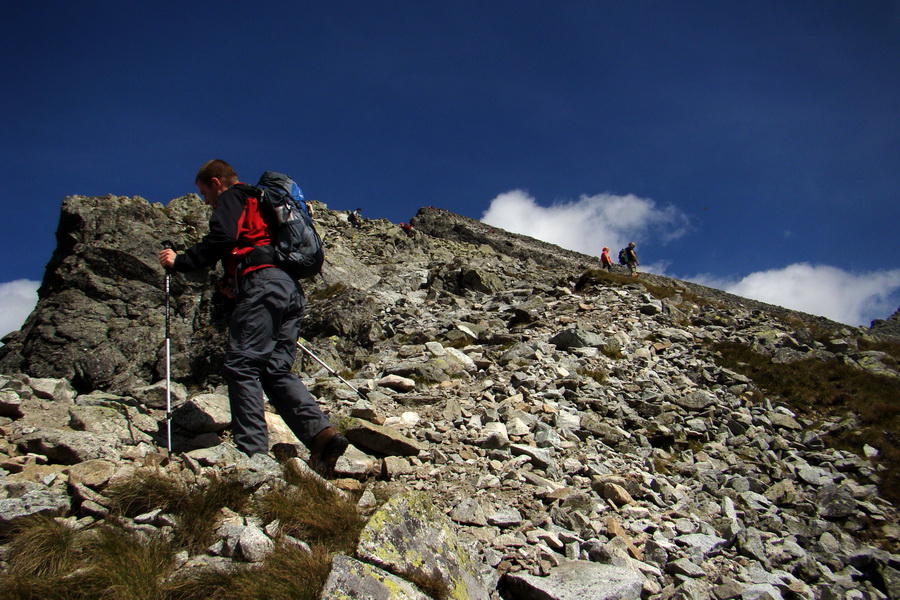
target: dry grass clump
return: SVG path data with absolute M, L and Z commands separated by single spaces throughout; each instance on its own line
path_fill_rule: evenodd
M 274 486 L 257 499 L 257 513 L 266 521 L 279 520 L 282 533 L 302 539 L 313 545 L 319 545 L 333 552 L 352 553 L 357 545 L 360 533 L 365 523 L 358 511 L 356 505 L 327 488 L 319 478 L 295 468 L 290 463 L 286 463 L 285 474 L 286 484 Z
M 711 304 L 709 300 L 701 297 L 690 290 L 680 286 L 666 285 L 658 285 L 640 277 L 635 278 L 625 275 L 614 274 L 601 269 L 589 269 L 580 276 L 574 287 L 575 292 L 581 292 L 590 287 L 596 286 L 609 287 L 623 287 L 629 285 L 642 287 L 655 298 L 661 300 L 674 297 L 679 294 L 681 299 L 698 305 Z
M 419 570 L 408 571 L 402 574 L 404 579 L 412 583 L 430 598 L 437 600 L 451 600 L 453 591 L 450 585 L 440 574 L 435 567 L 435 570 L 431 575 Z
M 322 287 L 318 287 L 312 290 L 309 294 L 310 301 L 321 301 L 335 297 L 346 290 L 347 286 L 341 283 L 335 283 Z
M 192 573 L 174 580 L 170 583 L 168 600 L 195 600 L 201 598 L 205 600 L 317 600 L 331 569 L 332 553 L 322 546 L 313 546 L 311 552 L 292 544 L 279 544 L 261 564 L 225 573 L 207 571 Z
M 173 565 L 174 549 L 171 544 L 160 536 L 148 536 L 110 526 L 103 526 L 91 531 L 95 534 L 85 547 L 82 571 L 78 577 L 80 590 L 85 597 L 102 598 L 107 597 L 125 600 L 165 600 L 167 596 L 165 580 Z
M 10 545 L 10 568 L 6 574 L 0 575 L 0 587 L 6 600 L 113 598 L 119 600 L 165 600 L 167 596 L 165 580 L 172 566 L 174 551 L 171 545 L 160 536 L 151 537 L 111 526 L 104 525 L 91 529 L 76 531 L 57 521 L 46 517 L 34 517 L 26 520 L 16 531 Z
M 838 360 L 825 361 L 810 359 L 784 364 L 773 363 L 768 356 L 754 352 L 747 346 L 736 343 L 716 344 L 717 362 L 750 378 L 768 394 L 779 397 L 795 412 L 815 420 L 827 418 L 843 418 L 853 414 L 858 418 L 859 426 L 850 430 L 840 431 L 827 437 L 833 446 L 860 454 L 865 443 L 881 451 L 876 461 L 886 469 L 881 475 L 880 489 L 882 496 L 896 504 L 900 501 L 900 382 L 900 378 L 874 374 L 845 364 Z
M 285 482 L 272 485 L 251 504 L 249 491 L 239 482 L 213 476 L 192 484 L 158 471 L 141 471 L 117 483 L 106 492 L 112 503 L 113 516 L 103 523 L 81 530 L 72 529 L 63 521 L 41 516 L 23 520 L 10 534 L 7 572 L 0 574 L 0 597 L 4 600 L 84 600 L 102 598 L 113 600 L 193 600 L 199 598 L 214 600 L 317 600 L 330 571 L 333 552 L 354 552 L 364 522 L 354 504 L 330 490 L 322 480 L 287 463 L 285 467 Z M 276 549 L 257 565 L 235 564 L 234 569 L 225 573 L 197 569 L 174 571 L 176 554 L 187 549 L 191 555 L 200 553 L 214 541 L 219 512 L 225 507 L 242 514 L 256 514 L 267 522 L 279 518 L 283 535 L 300 538 L 311 546 L 311 552 L 286 538 L 276 542 Z M 136 516 L 159 508 L 176 517 L 173 535 L 149 534 L 127 528 L 125 516 Z
M 184 482 L 167 475 L 160 471 L 138 471 L 116 483 L 105 492 L 105 496 L 111 501 L 111 508 L 116 512 L 123 515 L 133 517 L 157 509 L 162 509 L 168 512 L 173 510 L 189 493 Z
M 189 486 L 182 480 L 168 476 L 161 472 L 138 472 L 109 488 L 107 494 L 112 502 L 113 511 L 123 515 L 133 517 L 159 508 L 179 518 L 175 533 L 175 543 L 193 552 L 205 548 L 214 541 L 217 513 L 225 506 L 239 513 L 249 499 L 249 491 L 238 481 L 212 476 L 198 486 Z
M 13 574 L 48 578 L 71 572 L 73 566 L 77 560 L 76 531 L 63 523 L 46 516 L 37 515 L 21 521 L 12 531 L 12 539 L 9 545 L 9 572 Z
M 575 291 L 580 292 L 592 286 L 619 287 L 628 284 L 633 284 L 638 283 L 637 279 L 626 276 L 617 275 L 601 269 L 589 269 L 580 276 L 574 287 Z

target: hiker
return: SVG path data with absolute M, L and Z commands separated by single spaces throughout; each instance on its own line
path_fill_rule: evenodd
M 404 222 L 400 222 L 399 226 L 404 233 L 405 233 L 407 237 L 412 238 L 416 235 L 411 225 Z
M 611 272 L 611 268 L 613 263 L 609 255 L 609 247 L 603 247 L 600 259 L 601 259 L 601 268 Z
M 222 261 L 226 275 L 219 289 L 236 299 L 234 311 L 230 320 L 223 372 L 228 388 L 231 409 L 233 438 L 238 449 L 249 456 L 268 453 L 268 431 L 265 418 L 263 392 L 291 430 L 310 451 L 309 465 L 322 476 L 331 476 L 337 460 L 349 445 L 347 439 L 335 430 L 299 377 L 291 372 L 299 338 L 300 318 L 306 302 L 301 284 L 279 268 L 258 258 L 261 253 L 254 254 L 255 247 L 269 245 L 273 236 L 274 218 L 260 212 L 256 188 L 240 183 L 234 169 L 224 160 L 212 160 L 202 166 L 194 180 L 200 194 L 213 209 L 208 232 L 200 242 L 179 254 L 169 248 L 158 253 L 161 265 L 179 272 L 194 271 Z
M 348 217 L 349 222 L 356 228 L 360 228 L 362 221 L 361 212 L 361 208 L 357 208 L 349 214 Z
M 632 241 L 626 248 L 626 259 L 628 268 L 632 277 L 634 278 L 638 277 L 637 267 L 640 263 L 636 255 L 635 250 L 635 242 Z

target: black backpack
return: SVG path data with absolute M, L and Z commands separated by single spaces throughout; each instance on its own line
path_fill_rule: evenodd
M 618 255 L 618 260 L 619 264 L 626 265 L 628 262 L 628 255 L 627 250 L 628 249 L 625 248 L 621 249 Z
M 315 228 L 299 186 L 287 175 L 280 173 L 267 171 L 261 176 L 257 186 L 259 193 L 258 198 L 263 211 L 268 210 L 274 212 L 278 225 L 270 246 L 263 246 L 256 250 L 267 253 L 273 263 L 296 279 L 312 278 L 321 272 L 324 256 L 321 240 Z

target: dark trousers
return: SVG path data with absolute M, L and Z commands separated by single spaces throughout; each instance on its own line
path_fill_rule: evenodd
M 224 376 L 228 385 L 232 418 L 233 438 L 238 449 L 248 455 L 268 452 L 268 431 L 265 418 L 263 392 L 297 438 L 308 447 L 315 435 L 331 424 L 298 376 L 291 372 L 296 352 L 300 328 L 300 318 L 305 305 L 305 298 L 300 285 L 280 269 L 269 267 L 250 272 L 241 279 L 229 330 L 228 345 L 224 361 Z

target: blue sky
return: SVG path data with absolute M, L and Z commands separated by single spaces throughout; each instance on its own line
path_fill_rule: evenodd
M 437 206 L 593 254 L 634 240 L 647 270 L 702 282 L 857 325 L 890 315 L 900 303 L 900 10 L 896 1 L 660 1 L 456 2 L 73 2 L 9 3 L 0 22 L 4 94 L 0 95 L 2 207 L 0 310 L 14 320 L 0 329 L 18 328 L 53 250 L 60 204 L 67 194 L 137 196 L 163 203 L 193 190 L 193 175 L 205 159 L 225 158 L 251 183 L 265 169 L 286 171 L 299 181 L 307 196 L 338 210 L 362 207 L 364 216 L 407 222 L 420 206 Z

